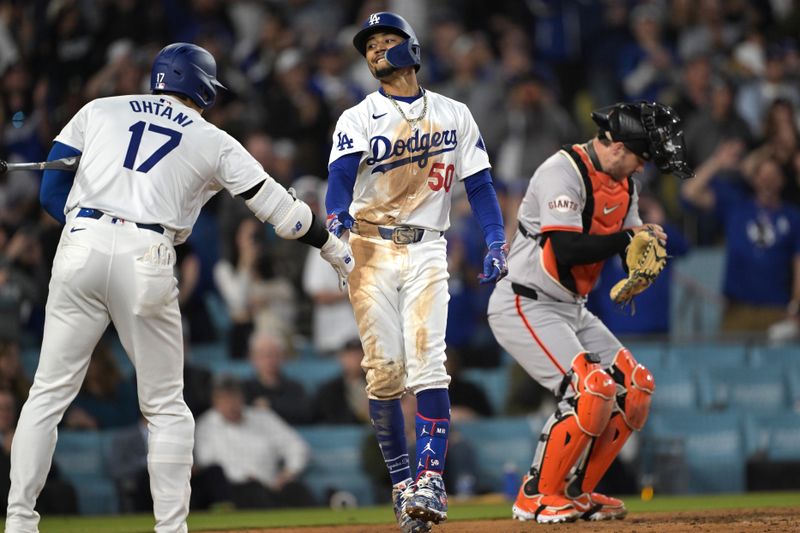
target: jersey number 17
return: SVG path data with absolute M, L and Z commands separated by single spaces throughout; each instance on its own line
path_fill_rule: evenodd
M 146 173 L 170 152 L 178 146 L 182 137 L 182 133 L 174 130 L 153 124 L 148 124 L 142 120 L 129 127 L 128 131 L 132 132 L 131 138 L 123 164 L 124 167 L 133 170 L 134 165 L 146 126 L 147 130 L 168 137 L 165 143 L 161 146 L 135 169 L 136 171 Z

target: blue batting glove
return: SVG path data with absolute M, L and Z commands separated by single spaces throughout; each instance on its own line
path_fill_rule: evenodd
M 337 237 L 341 237 L 342 233 L 346 230 L 350 230 L 352 227 L 355 221 L 348 211 L 343 211 L 339 213 L 332 213 L 327 216 L 326 223 L 326 229 Z
M 495 241 L 489 245 L 489 249 L 484 259 L 483 268 L 483 272 L 478 276 L 480 285 L 492 282 L 496 282 L 506 276 L 508 272 L 506 254 L 507 246 L 504 241 Z

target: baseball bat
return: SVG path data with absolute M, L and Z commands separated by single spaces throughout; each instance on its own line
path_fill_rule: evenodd
M 77 169 L 80 158 L 80 156 L 74 156 L 50 161 L 40 162 L 10 163 L 4 160 L 0 160 L 0 174 L 16 170 L 69 170 L 73 171 Z

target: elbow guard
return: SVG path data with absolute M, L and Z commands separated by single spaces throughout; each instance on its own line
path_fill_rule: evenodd
M 292 240 L 300 238 L 307 233 L 311 226 L 313 218 L 310 207 L 305 203 L 296 199 L 285 189 L 272 178 L 267 176 L 260 190 L 251 198 L 245 202 L 249 209 L 263 222 L 268 222 L 274 226 L 277 235 L 282 238 Z

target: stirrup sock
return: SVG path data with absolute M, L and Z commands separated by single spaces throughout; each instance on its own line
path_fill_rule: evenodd
M 416 475 L 417 479 L 425 471 L 432 471 L 442 474 L 445 468 L 445 460 L 447 452 L 450 416 L 450 404 L 447 389 L 428 389 L 417 394 L 417 410 L 415 426 L 416 430 L 416 456 L 417 460 Z
M 409 456 L 405 432 L 404 418 L 399 399 L 389 400 L 381 400 L 369 399 L 369 406 L 370 420 L 373 427 L 386 465 L 393 485 L 402 482 L 411 477 L 411 471 L 409 465 Z

